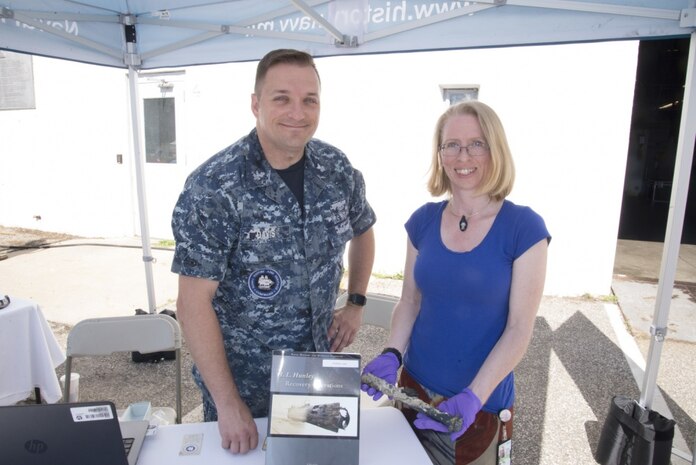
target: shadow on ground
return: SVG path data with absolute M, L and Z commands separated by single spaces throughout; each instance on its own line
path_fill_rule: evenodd
M 517 394 L 515 428 L 515 463 L 527 464 L 591 463 L 612 396 L 624 395 L 638 399 L 640 392 L 621 349 L 587 315 L 601 310 L 602 304 L 581 299 L 576 302 L 583 310 L 574 311 L 567 299 L 544 297 L 529 349 L 516 371 Z M 112 399 L 119 410 L 134 402 L 149 400 L 153 406 L 175 406 L 174 382 L 175 366 L 170 360 L 157 363 L 133 363 L 128 353 L 103 357 L 74 359 L 74 371 L 80 373 L 80 401 Z M 386 343 L 388 332 L 382 328 L 365 324 L 347 351 L 361 353 L 363 366 L 379 353 Z M 182 394 L 184 415 L 197 409 L 200 404 L 200 394 L 190 374 L 192 363 L 189 351 L 183 346 L 183 383 Z M 665 396 L 686 440 L 693 441 L 695 425 L 686 412 L 669 397 Z M 64 347 L 70 326 L 50 323 L 60 344 Z M 65 372 L 62 364 L 56 371 L 59 376 Z M 188 421 L 200 421 L 200 416 L 193 415 Z

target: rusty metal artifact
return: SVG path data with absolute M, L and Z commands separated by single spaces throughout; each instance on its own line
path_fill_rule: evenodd
M 457 416 L 453 416 L 434 407 L 423 401 L 417 397 L 409 395 L 401 388 L 388 383 L 382 379 L 371 374 L 367 373 L 362 375 L 361 381 L 380 391 L 384 394 L 393 399 L 402 403 L 412 409 L 422 413 L 446 426 L 449 432 L 454 432 L 459 431 L 462 427 L 462 419 Z

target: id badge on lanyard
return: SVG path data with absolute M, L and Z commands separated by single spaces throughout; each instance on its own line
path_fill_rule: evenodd
M 512 415 L 509 409 L 504 409 L 499 412 L 498 417 L 500 421 L 502 432 L 502 437 L 498 444 L 497 451 L 497 465 L 511 465 L 511 461 L 512 439 L 507 437 L 507 431 L 505 427 L 505 423 L 511 420 Z

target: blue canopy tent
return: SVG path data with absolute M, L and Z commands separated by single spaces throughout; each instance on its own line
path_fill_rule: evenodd
M 257 60 L 273 48 L 288 47 L 302 49 L 317 57 L 329 56 L 618 40 L 637 40 L 654 38 L 687 37 L 691 39 L 677 154 L 653 325 L 653 332 L 639 404 L 650 408 L 654 393 L 661 350 L 665 335 L 676 271 L 693 155 L 696 126 L 695 64 L 696 60 L 696 0 L 484 0 L 480 1 L 350 0 L 101 0 L 0 0 L 0 49 L 127 69 L 129 74 L 134 150 L 141 230 L 150 312 L 155 310 L 151 257 L 137 106 L 136 72 L 147 69 Z
M 696 22 L 690 0 L 607 0 L 603 1 L 527 0 L 448 1 L 380 0 L 170 0 L 80 0 L 3 0 L 0 4 L 0 46 L 7 49 L 122 68 L 143 69 L 256 60 L 275 47 L 290 46 L 309 51 L 316 57 L 339 55 L 526 45 L 641 38 L 686 36 L 691 33 Z

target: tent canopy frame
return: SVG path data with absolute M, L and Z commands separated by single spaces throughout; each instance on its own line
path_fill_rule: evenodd
M 189 20 L 185 21 L 172 19 L 170 10 L 131 12 L 118 12 L 104 9 L 104 13 L 62 13 L 58 11 L 42 11 L 15 9 L 0 5 L 0 20 L 11 20 L 72 42 L 119 61 L 120 67 L 127 68 L 133 65 L 137 70 L 154 58 L 226 35 L 275 39 L 303 44 L 327 44 L 327 34 L 336 50 L 343 48 L 358 49 L 365 44 L 458 18 L 466 17 L 492 9 L 511 6 L 538 10 L 548 10 L 632 17 L 671 21 L 685 29 L 696 27 L 696 8 L 669 9 L 579 1 L 555 0 L 482 0 L 474 2 L 463 2 L 462 6 L 383 29 L 364 33 L 362 38 L 341 31 L 323 16 L 315 7 L 332 3 L 326 0 L 290 0 L 291 6 L 272 10 L 259 15 L 230 24 Z M 121 48 L 110 47 L 94 40 L 72 34 L 62 29 L 47 26 L 61 21 L 73 21 L 79 23 L 95 23 L 120 24 L 124 26 Z M 194 34 L 152 50 L 138 52 L 136 30 L 140 24 L 168 29 L 175 28 L 194 32 Z M 326 35 L 296 33 L 255 28 L 254 25 L 299 12 L 317 22 Z M 200 2 L 193 1 L 191 8 L 201 8 Z M 233 4 L 237 0 L 226 0 L 218 4 Z M 172 10 L 182 10 L 184 6 Z M 133 42 L 137 47 L 129 47 Z

